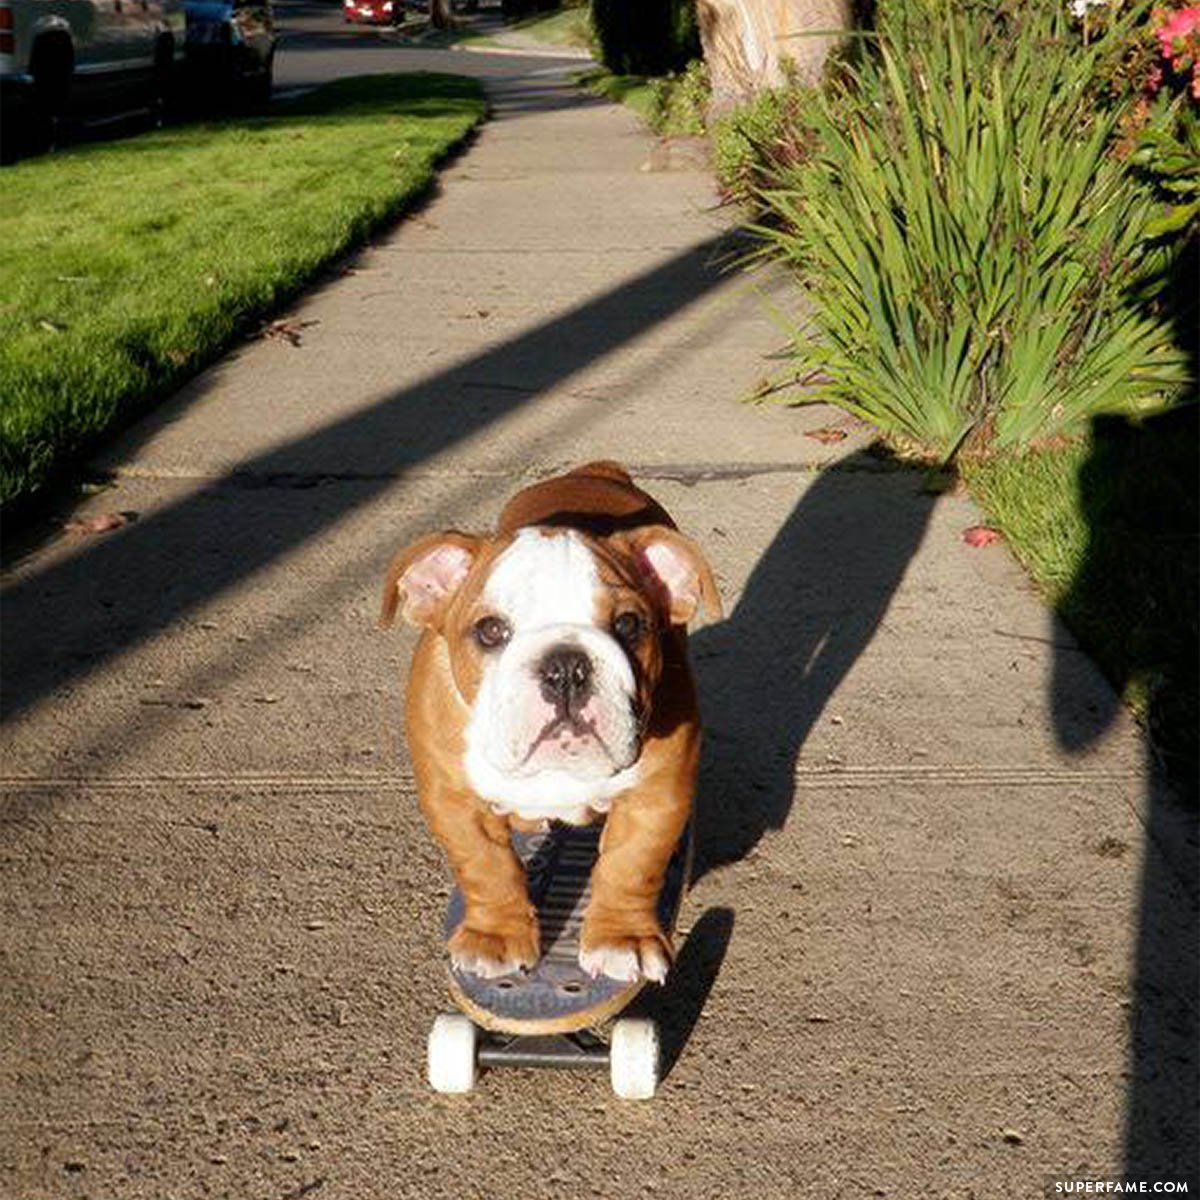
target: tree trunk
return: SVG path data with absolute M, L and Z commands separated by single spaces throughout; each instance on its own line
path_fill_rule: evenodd
M 433 28 L 444 30 L 451 28 L 453 24 L 451 6 L 451 0 L 430 0 L 429 6 L 430 22 Z
M 718 115 L 741 103 L 760 90 L 781 85 L 785 81 L 784 62 L 790 62 L 801 80 L 817 82 L 827 55 L 840 39 L 834 31 L 852 28 L 852 0 L 697 0 L 697 16 L 702 44 L 712 86 L 712 114 Z

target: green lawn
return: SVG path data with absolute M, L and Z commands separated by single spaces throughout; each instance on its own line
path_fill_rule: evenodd
M 581 6 L 504 22 L 504 31 L 516 31 L 549 48 L 566 48 L 591 52 L 591 34 L 587 6 Z M 434 29 L 428 20 L 419 17 L 408 21 L 401 27 L 398 40 L 402 43 L 428 48 L 468 44 L 472 49 L 491 49 L 505 47 L 503 38 L 484 31 L 490 26 L 476 24 L 469 18 L 459 18 L 451 29 Z
M 596 94 L 617 103 L 624 104 L 635 112 L 644 122 L 653 127 L 658 116 L 659 102 L 650 77 L 637 75 L 617 75 L 609 72 L 604 68 L 597 68 L 580 74 L 578 78 L 580 84 Z
M 579 85 L 605 98 L 628 107 L 655 133 L 661 136 L 701 136 L 704 132 L 704 111 L 708 95 L 707 77 L 703 70 L 703 64 L 697 63 L 686 71 L 662 76 L 621 75 L 611 73 L 602 67 L 582 72 L 576 77 Z
M 1196 786 L 1200 644 L 1200 487 L 1197 476 L 1200 447 L 1199 409 L 1193 404 L 1138 426 L 1116 418 L 1097 421 L 1086 443 L 962 466 L 969 486 L 1048 599 L 1145 725 L 1177 781 L 1189 790 Z
M 180 383 L 293 294 L 323 266 L 400 212 L 430 183 L 437 161 L 484 117 L 485 101 L 478 83 L 455 75 L 415 74 L 345 79 L 272 109 L 268 116 L 181 126 L 118 142 L 88 145 L 21 163 L 0 172 L 0 450 L 0 504 L 27 498 L 107 431 Z
M 509 27 L 519 31 L 548 46 L 566 47 L 591 51 L 591 31 L 587 6 L 577 6 L 550 13 L 537 15 L 512 22 Z

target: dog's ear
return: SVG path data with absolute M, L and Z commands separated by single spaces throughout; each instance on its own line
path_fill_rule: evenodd
M 612 541 L 624 545 L 643 577 L 650 580 L 659 594 L 672 624 L 688 624 L 702 605 L 709 620 L 721 619 L 722 606 L 711 569 L 700 550 L 693 541 L 675 529 L 662 525 L 651 525 L 614 535 Z
M 394 557 L 387 570 L 378 625 L 383 629 L 391 626 L 399 607 L 405 620 L 416 626 L 435 627 L 439 624 L 446 607 L 464 581 L 476 557 L 481 538 L 451 530 L 428 535 L 403 550 Z

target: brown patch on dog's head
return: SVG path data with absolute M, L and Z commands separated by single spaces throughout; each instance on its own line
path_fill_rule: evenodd
M 702 608 L 710 620 L 721 619 L 722 607 L 711 568 L 695 543 L 676 529 L 661 525 L 652 525 L 613 535 L 607 542 L 630 560 L 658 600 L 670 624 L 686 626 Z

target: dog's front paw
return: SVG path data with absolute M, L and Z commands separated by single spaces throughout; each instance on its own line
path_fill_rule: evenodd
M 464 923 L 450 938 L 448 947 L 452 963 L 457 970 L 488 978 L 496 978 L 535 967 L 539 958 L 539 935 L 536 923 L 532 923 L 502 931 L 486 931 L 473 928 Z
M 637 920 L 617 918 L 589 918 L 585 922 L 581 938 L 579 960 L 582 969 L 594 978 L 603 975 L 621 982 L 635 983 L 644 978 L 658 984 L 664 983 L 671 964 L 672 954 L 670 941 L 653 918 Z

